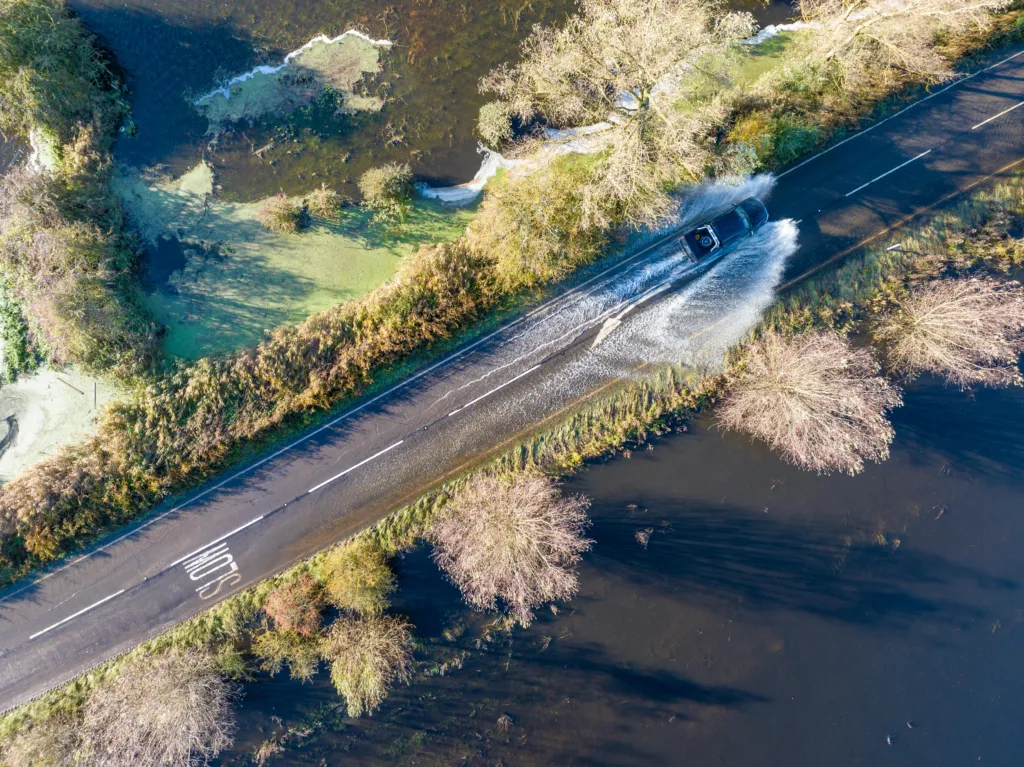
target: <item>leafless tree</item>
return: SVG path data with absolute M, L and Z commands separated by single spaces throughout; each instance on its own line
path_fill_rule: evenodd
M 1009 5 L 1008 0 L 801 0 L 800 5 L 804 19 L 819 24 L 811 38 L 814 51 L 818 57 L 837 64 L 844 77 L 853 80 L 884 80 L 899 72 L 935 82 L 952 76 L 951 64 L 936 51 L 935 43 L 940 35 L 964 32 L 991 24 L 991 12 Z
M 365 615 L 360 617 L 342 616 L 331 626 L 322 642 L 322 654 L 331 663 L 331 679 L 339 693 L 345 698 L 349 715 L 355 717 L 365 713 L 371 714 L 378 709 L 395 683 L 409 681 L 412 657 L 410 624 L 393 616 Z
M 941 279 L 915 288 L 875 323 L 874 336 L 885 344 L 889 364 L 894 371 L 910 378 L 924 372 L 933 373 L 962 388 L 973 385 L 1002 386 L 1023 383 L 1017 362 L 1024 348 L 1024 286 L 987 279 Z
M 702 178 L 713 147 L 711 128 L 726 107 L 714 99 L 686 99 L 694 90 L 694 81 L 724 80 L 723 54 L 729 44 L 751 34 L 755 26 L 749 13 L 725 13 L 722 0 L 582 0 L 578 11 L 560 28 L 537 26 L 523 45 L 521 63 L 496 69 L 481 81 L 481 91 L 496 95 L 505 106 L 507 114 L 528 122 L 540 117 L 556 126 L 573 127 L 607 121 L 614 125 L 606 134 L 605 171 L 590 193 L 622 202 L 628 218 L 641 223 L 658 219 L 668 206 L 665 182 Z
M 434 545 L 433 558 L 460 590 L 468 603 L 480 609 L 497 609 L 499 599 L 505 604 L 512 615 L 525 626 L 532 622 L 534 608 L 546 602 L 571 598 L 579 588 L 575 567 L 592 542 L 583 535 L 589 522 L 586 513 L 589 501 L 581 496 L 564 497 L 552 481 L 537 473 L 527 473 L 508 479 L 481 475 L 472 479 L 442 511 L 432 527 L 429 537 Z
M 234 727 L 232 707 L 234 688 L 219 675 L 215 658 L 207 652 L 192 649 L 176 651 L 143 660 L 126 662 L 114 679 L 94 692 L 87 703 L 83 731 L 90 758 L 104 767 L 189 767 L 206 764 L 232 742 Z
M 863 460 L 885 460 L 894 434 L 886 412 L 902 404 L 899 389 L 878 375 L 879 366 L 870 350 L 853 348 L 847 339 L 835 333 L 809 332 L 788 338 L 772 330 L 746 348 L 739 370 L 732 376 L 727 394 L 717 410 L 718 423 L 725 428 L 746 432 L 767 443 L 788 461 L 800 467 L 823 473 L 841 471 L 853 475 L 863 470 Z

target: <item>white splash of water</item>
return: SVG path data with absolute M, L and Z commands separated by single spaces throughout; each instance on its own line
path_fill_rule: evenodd
M 638 315 L 593 351 L 603 364 L 624 370 L 632 369 L 639 363 L 681 363 L 689 367 L 705 370 L 720 370 L 726 350 L 741 340 L 756 324 L 774 296 L 774 289 L 779 284 L 787 260 L 797 249 L 797 226 L 791 219 L 769 223 L 708 271 L 679 290 Z

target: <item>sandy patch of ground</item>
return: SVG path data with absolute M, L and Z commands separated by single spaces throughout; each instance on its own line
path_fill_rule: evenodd
M 88 376 L 72 369 L 58 370 L 45 369 L 20 378 L 17 382 L 0 386 L 0 482 L 9 481 L 25 467 L 55 452 L 62 445 L 71 442 L 92 431 L 98 410 L 118 395 L 118 389 L 108 381 Z
M 178 180 L 147 177 L 126 171 L 117 178 L 116 187 L 136 228 L 156 255 L 156 268 L 172 263 L 177 268 L 162 277 L 146 300 L 159 321 L 169 328 L 163 345 L 168 354 L 188 358 L 227 352 L 257 342 L 267 330 L 286 323 L 295 323 L 334 304 L 363 295 L 393 276 L 402 257 L 414 251 L 423 242 L 453 239 L 463 231 L 471 214 L 420 201 L 400 233 L 371 224 L 369 214 L 356 207 L 345 208 L 337 221 L 314 220 L 308 230 L 295 234 L 269 232 L 257 222 L 262 203 L 227 203 L 215 198 L 213 172 L 203 163 Z

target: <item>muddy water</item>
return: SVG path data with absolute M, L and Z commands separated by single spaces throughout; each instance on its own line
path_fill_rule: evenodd
M 891 459 L 856 478 L 815 476 L 797 471 L 740 438 L 718 433 L 703 418 L 644 449 L 591 468 L 567 488 L 593 496 L 593 551 L 584 559 L 579 596 L 555 615 L 546 611 L 529 630 L 488 635 L 481 617 L 460 607 L 457 595 L 438 575 L 421 549 L 397 563 L 402 582 L 395 607 L 417 625 L 419 669 L 412 686 L 398 690 L 373 719 L 345 720 L 324 674 L 305 687 L 281 680 L 249 685 L 242 707 L 238 750 L 226 762 L 241 765 L 263 739 L 293 727 L 292 745 L 268 764 L 678 765 L 1019 765 L 1024 742 L 1020 721 L 1024 648 L 1024 436 L 1021 432 L 1024 396 L 1020 390 L 966 394 L 926 381 L 912 387 L 896 417 L 897 439 Z M 643 530 L 651 533 L 646 549 L 634 537 Z
M 519 43 L 535 23 L 556 23 L 574 8 L 571 0 L 364 0 L 356 4 L 339 0 L 232 0 L 215 3 L 197 0 L 74 0 L 71 4 L 114 53 L 128 80 L 137 134 L 120 140 L 117 154 L 122 161 L 139 166 L 164 165 L 177 176 L 204 158 L 213 165 L 226 198 L 252 200 L 280 191 L 299 194 L 325 182 L 344 193 L 356 195 L 355 180 L 368 167 L 390 161 L 411 162 L 418 176 L 437 184 L 461 183 L 472 177 L 480 165 L 473 125 L 483 98 L 476 89 L 479 78 L 495 66 L 515 58 Z M 332 108 L 315 108 L 280 119 L 240 126 L 211 145 L 206 122 L 194 111 L 189 101 L 229 78 L 260 64 L 279 64 L 285 55 L 319 34 L 336 35 L 352 27 L 375 37 L 391 39 L 396 45 L 382 56 L 383 70 L 366 84 L 369 90 L 388 99 L 381 113 L 335 117 Z M 753 9 L 764 23 L 781 21 L 790 11 L 789 4 L 775 0 L 766 5 L 758 0 L 738 0 L 735 6 Z M 274 147 L 255 156 L 253 152 L 270 144 Z

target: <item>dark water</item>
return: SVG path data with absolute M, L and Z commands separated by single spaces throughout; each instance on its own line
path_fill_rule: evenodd
M 567 487 L 592 496 L 595 546 L 582 567 L 580 595 L 556 615 L 545 613 L 531 628 L 481 641 L 483 619 L 463 608 L 421 550 L 398 562 L 401 585 L 395 608 L 416 623 L 421 666 L 412 685 L 396 691 L 376 717 L 354 721 L 342 718 L 325 674 L 306 687 L 279 680 L 247 686 L 238 750 L 227 762 L 241 765 L 262 739 L 286 728 L 316 727 L 268 764 L 675 765 L 1021 765 L 1024 748 L 1022 673 L 1024 669 L 1024 473 L 1024 391 L 962 393 L 927 381 L 911 388 L 895 419 L 897 438 L 891 459 L 856 478 L 816 476 L 797 471 L 741 438 L 720 434 L 701 418 L 685 433 L 657 439 L 653 447 L 590 469 Z M 463 656 L 462 669 L 434 677 L 439 662 Z M 633 535 L 653 527 L 647 550 Z M 442 636 L 455 625 L 466 631 L 455 639 Z M 504 714 L 512 719 L 506 730 L 497 722 Z
M 297 195 L 325 182 L 340 192 L 355 195 L 355 181 L 365 168 L 391 161 L 410 161 L 417 175 L 436 184 L 462 183 L 472 177 L 481 164 L 472 128 L 483 97 L 477 92 L 478 79 L 498 64 L 516 59 L 519 43 L 535 23 L 555 24 L 573 10 L 573 0 L 367 0 L 355 3 L 336 0 L 71 0 L 72 5 L 115 55 L 128 80 L 137 135 L 118 142 L 118 158 L 136 166 L 164 165 L 177 176 L 204 158 L 214 166 L 225 197 L 252 200 L 283 190 Z M 320 33 L 334 36 L 352 27 L 396 44 L 382 56 L 383 71 L 370 82 L 370 91 L 382 86 L 389 101 L 380 113 L 333 118 L 318 113 L 240 127 L 222 138 L 215 149 L 210 147 L 206 121 L 191 108 L 190 99 L 259 64 L 279 64 L 285 55 Z M 735 6 L 753 10 L 764 23 L 780 22 L 792 11 L 785 1 L 736 0 Z M 257 158 L 251 153 L 273 139 L 276 147 Z

